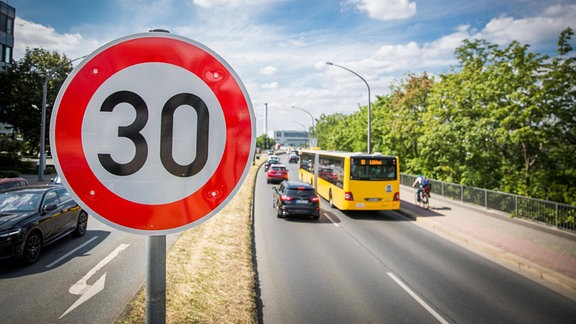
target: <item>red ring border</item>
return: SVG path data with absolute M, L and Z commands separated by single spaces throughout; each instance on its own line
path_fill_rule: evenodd
M 249 166 L 253 139 L 253 115 L 248 97 L 234 77 L 234 72 L 206 49 L 181 39 L 163 35 L 159 36 L 145 35 L 106 45 L 80 66 L 77 72 L 71 75 L 72 79 L 60 92 L 57 102 L 53 132 L 54 147 L 61 173 L 77 198 L 93 213 L 117 225 L 138 231 L 166 232 L 192 224 L 208 216 L 228 199 Z M 202 188 L 185 198 L 171 203 L 152 205 L 146 205 L 130 201 L 118 196 L 105 187 L 92 172 L 85 158 L 81 135 L 84 113 L 92 96 L 105 81 L 120 70 L 138 64 L 152 62 L 161 62 L 176 65 L 188 70 L 203 80 L 215 94 L 222 108 L 226 125 L 226 142 L 222 159 L 213 175 Z M 220 75 L 219 79 L 214 79 L 215 71 Z

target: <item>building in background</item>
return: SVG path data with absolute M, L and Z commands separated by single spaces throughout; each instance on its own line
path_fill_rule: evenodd
M 294 147 L 292 148 L 307 147 L 308 145 L 308 133 L 304 131 L 288 130 L 275 130 L 273 139 L 274 137 L 275 142 L 281 146 L 286 147 Z
M 15 12 L 15 8 L 0 0 L 0 45 L 1 49 L 0 58 L 0 72 L 5 72 L 10 65 L 12 61 L 14 44 L 14 28 Z

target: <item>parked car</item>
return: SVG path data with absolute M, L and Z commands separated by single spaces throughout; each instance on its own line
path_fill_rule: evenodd
M 267 172 L 267 183 L 278 182 L 280 182 L 284 180 L 288 180 L 288 172 L 287 167 L 281 164 L 271 164 L 270 167 Z
M 28 186 L 29 184 L 27 180 L 23 178 L 18 177 L 16 178 L 4 178 L 0 179 L 0 192 L 4 192 L 15 187 Z
M 320 200 L 313 187 L 309 184 L 299 181 L 283 181 L 278 187 L 274 186 L 273 189 L 274 193 L 273 204 L 277 211 L 277 217 L 282 218 L 293 215 L 309 215 L 314 219 L 318 219 L 320 214 Z
M 32 264 L 39 259 L 44 247 L 66 236 L 71 233 L 76 236 L 82 236 L 87 232 L 88 215 L 73 199 L 62 185 L 42 185 L 13 189 L 0 194 L 0 259 L 18 258 L 26 264 Z

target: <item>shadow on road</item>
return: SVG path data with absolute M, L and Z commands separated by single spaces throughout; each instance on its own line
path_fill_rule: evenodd
M 66 263 L 72 261 L 76 258 L 88 255 L 91 250 L 105 240 L 111 233 L 107 231 L 92 231 L 88 230 L 84 236 L 76 238 L 71 235 L 43 248 L 40 258 L 37 262 L 31 265 L 23 265 L 18 259 L 0 260 L 0 279 L 22 277 L 48 271 L 52 269 L 57 268 Z M 68 255 L 69 252 L 74 250 L 74 253 Z

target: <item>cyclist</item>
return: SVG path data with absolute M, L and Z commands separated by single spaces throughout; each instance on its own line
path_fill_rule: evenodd
M 418 183 L 417 197 L 417 201 L 420 202 L 422 193 L 424 187 L 428 182 L 427 178 L 425 177 L 421 174 L 419 174 L 412 186 L 413 187 L 415 187 Z

